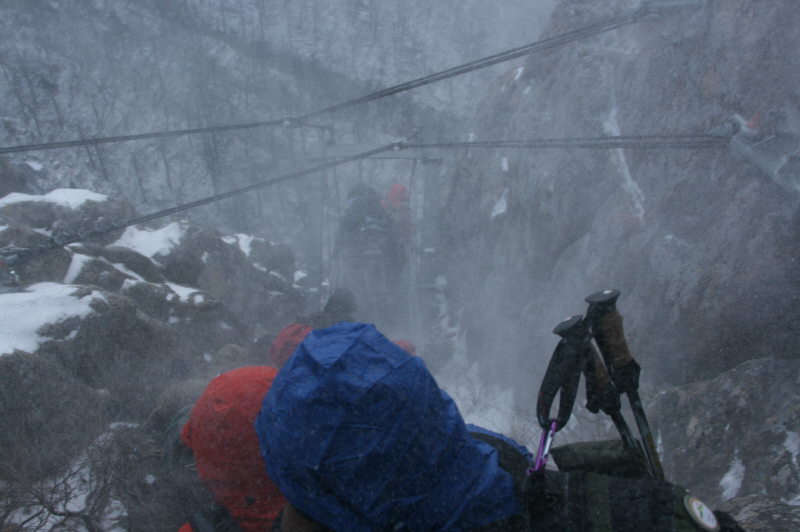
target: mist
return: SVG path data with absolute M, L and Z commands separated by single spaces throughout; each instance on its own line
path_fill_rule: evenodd
M 358 321 L 373 322 L 389 339 L 410 341 L 468 421 L 508 434 L 535 451 L 541 431 L 536 418 L 536 394 L 559 337 L 551 331 L 565 317 L 586 313 L 585 297 L 601 289 L 620 289 L 619 307 L 632 353 L 642 367 L 642 393 L 669 479 L 736 514 L 755 501 L 795 522 L 800 491 L 797 353 L 800 166 L 800 66 L 795 55 L 800 8 L 789 2 L 652 2 L 654 10 L 610 29 L 357 105 L 322 110 L 460 65 L 627 15 L 642 5 L 625 0 L 597 4 L 580 0 L 392 2 L 283 0 L 87 1 L 9 0 L 0 5 L 0 242 L 3 253 L 0 376 L 3 386 L 2 526 L 23 530 L 134 530 L 137 518 L 155 529 L 181 526 L 159 436 L 212 376 L 238 366 L 265 363 L 270 343 L 284 326 L 321 310 L 337 287 L 355 292 Z M 398 183 L 409 192 L 410 230 L 401 273 L 390 282 L 353 284 L 337 250 L 340 224 L 354 185 L 369 185 L 384 199 Z M 582 389 L 572 419 L 555 443 L 616 437 L 610 420 L 587 412 Z M 179 211 L 125 227 L 121 223 L 177 206 Z M 21 254 L 55 244 L 56 249 L 15 264 Z M 537 146 L 496 146 L 499 141 L 538 141 Z M 40 503 L 41 493 L 56 494 L 50 506 Z M 34 147 L 68 140 L 76 145 Z M 226 199 L 197 203 L 233 191 Z M 610 146 L 608 137 L 630 139 Z

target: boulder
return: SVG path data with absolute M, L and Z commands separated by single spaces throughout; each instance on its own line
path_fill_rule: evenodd
M 120 246 L 102 246 L 97 244 L 86 242 L 81 242 L 69 246 L 72 250 L 82 254 L 104 258 L 110 263 L 123 267 L 144 280 L 153 283 L 163 282 L 165 280 L 163 275 L 151 259 L 131 249 Z
M 45 281 L 52 281 L 61 282 L 70 264 L 71 258 L 69 252 L 62 248 L 52 249 L 52 242 L 48 236 L 34 230 L 29 226 L 12 223 L 0 228 L 0 248 L 5 248 L 6 252 L 0 258 L 3 262 L 0 266 L 0 273 L 4 278 L 13 279 L 13 283 L 20 284 L 35 283 Z M 43 253 L 36 252 L 43 249 Z
M 800 360 L 787 360 L 772 358 L 761 358 L 748 361 L 712 380 L 673 388 L 656 395 L 648 409 L 663 447 L 663 461 L 667 477 L 687 487 L 714 506 L 725 500 L 756 494 L 790 499 L 800 496 L 800 374 Z
M 727 501 L 721 505 L 719 509 L 728 512 L 747 532 L 767 532 L 796 530 L 800 521 L 800 507 L 796 504 L 788 504 L 779 498 L 762 495 L 750 495 Z
M 125 200 L 113 198 L 81 189 L 56 189 L 44 195 L 31 195 L 19 193 L 10 194 L 0 200 L 0 219 L 12 220 L 17 223 L 48 232 L 55 242 L 66 242 L 86 235 L 96 242 L 107 244 L 119 238 L 121 231 L 102 232 L 114 225 L 124 222 L 132 218 L 135 212 L 131 204 Z
M 0 160 L 0 198 L 14 192 L 25 193 L 33 193 L 31 185 L 34 171 L 29 165 L 27 169 L 11 164 L 4 156 Z
M 237 316 L 239 322 L 249 328 L 248 341 L 267 331 L 276 331 L 302 311 L 302 297 L 292 286 L 289 280 L 293 275 L 293 259 L 290 253 L 261 239 L 247 237 L 247 246 L 243 245 L 245 236 L 223 237 L 215 231 L 187 222 L 175 222 L 159 229 L 129 228 L 116 245 L 131 248 L 150 258 L 158 267 L 166 279 L 179 285 L 198 288 L 224 304 L 231 314 Z M 258 260 L 277 267 L 272 271 Z M 247 254 L 255 250 L 252 256 Z
M 0 357 L 0 453 L 4 457 L 0 471 L 0 478 L 6 481 L 25 481 L 47 477 L 57 473 L 92 440 L 107 418 L 108 395 L 81 382 L 54 359 L 42 355 L 16 351 Z
M 52 338 L 41 345 L 37 353 L 60 363 L 78 380 L 88 386 L 107 391 L 114 414 L 122 417 L 140 415 L 152 409 L 155 398 L 167 379 L 187 370 L 186 352 L 177 346 L 177 337 L 172 334 L 168 325 L 139 311 L 132 300 L 119 294 L 87 287 L 77 287 L 74 296 L 78 298 L 90 298 L 91 312 L 85 316 L 46 325 L 39 330 L 41 335 Z
M 73 252 L 70 269 L 64 279 L 64 282 L 71 284 L 96 286 L 105 290 L 112 292 L 118 292 L 126 280 L 132 280 L 133 278 L 101 257 L 92 257 Z

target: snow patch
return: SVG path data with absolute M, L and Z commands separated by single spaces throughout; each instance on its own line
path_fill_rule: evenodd
M 509 167 L 508 158 L 506 157 L 502 157 L 501 160 L 501 168 L 503 172 L 507 172 L 509 171 Z
M 136 227 L 128 227 L 121 237 L 111 245 L 126 247 L 150 258 L 160 255 L 168 255 L 180 242 L 186 230 L 180 222 L 174 222 L 162 228 L 157 230 L 145 229 L 140 229 Z
M 528 94 L 529 94 L 531 90 L 531 86 L 527 86 L 523 91 L 523 94 L 527 95 Z
M 82 189 L 56 189 L 43 195 L 33 195 L 14 192 L 0 199 L 0 208 L 12 204 L 22 202 L 46 202 L 73 209 L 79 209 L 86 201 L 105 202 L 109 198 L 105 195 Z
M 518 67 L 518 68 L 514 70 L 514 78 L 513 76 L 514 81 L 520 80 L 519 79 L 524 71 L 524 67 Z
M 131 279 L 128 279 L 124 280 L 120 290 L 122 292 L 124 292 L 128 290 L 135 285 L 143 281 L 140 281 Z
M 298 270 L 294 272 L 294 283 L 297 283 L 308 275 L 306 270 Z
M 26 161 L 25 165 L 26 164 L 33 170 L 37 172 L 41 171 L 43 169 L 43 165 L 37 162 L 33 161 Z
M 121 428 L 137 428 L 141 425 L 139 423 L 125 422 L 113 422 L 108 425 L 111 430 L 115 430 Z
M 4 324 L 0 329 L 0 355 L 11 353 L 16 349 L 33 353 L 47 338 L 39 335 L 37 331 L 46 324 L 59 322 L 72 317 L 82 318 L 93 312 L 89 304 L 101 294 L 94 292 L 81 298 L 75 297 L 76 286 L 48 282 L 31 285 L 22 292 L 0 294 L 0 323 Z
M 729 469 L 719 482 L 719 486 L 723 489 L 722 498 L 724 500 L 728 500 L 733 498 L 738 494 L 741 489 L 746 470 L 745 466 L 739 458 L 737 453 L 737 455 L 730 463 Z
M 177 294 L 181 302 L 187 303 L 191 301 L 191 296 L 200 290 L 198 289 L 177 284 L 168 282 L 164 283 Z
M 92 260 L 92 257 L 83 254 L 73 253 L 70 265 L 62 281 L 65 284 L 72 284 L 82 270 L 85 264 Z
M 145 481 L 148 485 L 152 485 L 156 482 L 157 478 L 152 474 L 147 474 L 145 477 Z
M 507 187 L 503 192 L 501 196 L 494 206 L 491 215 L 491 219 L 494 219 L 498 216 L 506 212 L 507 212 L 507 207 L 508 199 L 507 201 L 508 193 Z
M 253 236 L 241 233 L 238 233 L 233 235 L 223 237 L 223 240 L 227 243 L 232 245 L 237 244 L 242 252 L 249 258 L 251 253 L 252 247 L 252 242 L 257 238 Z
M 786 438 L 783 444 L 784 448 L 789 452 L 792 462 L 795 467 L 798 467 L 798 454 L 800 454 L 800 436 L 798 433 L 791 431 L 786 431 Z
M 203 357 L 205 361 L 209 363 L 212 362 L 213 358 L 211 354 L 206 352 L 207 353 L 203 353 Z
M 633 177 L 623 149 L 619 148 L 614 150 L 617 154 L 619 166 L 624 178 L 623 188 L 629 195 L 634 208 L 640 221 L 643 221 L 645 212 L 644 205 L 645 200 L 644 195 L 640 187 Z M 618 108 L 615 103 L 611 110 L 608 118 L 603 124 L 603 129 L 606 134 L 613 136 L 621 136 L 620 129 L 617 118 L 618 112 Z
M 142 282 L 146 282 L 145 279 L 135 272 L 127 268 L 124 264 L 120 263 L 110 263 L 112 266 L 122 273 L 130 277 L 132 277 L 138 281 Z

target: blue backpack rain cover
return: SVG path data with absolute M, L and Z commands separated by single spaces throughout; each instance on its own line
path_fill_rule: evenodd
M 314 520 L 336 530 L 367 531 L 384 529 L 405 530 L 461 530 L 486 525 L 520 512 L 510 476 L 499 467 L 495 448 L 470 436 L 453 400 L 438 386 L 421 359 L 405 352 L 379 333 L 372 324 L 342 322 L 327 329 L 315 330 L 303 341 L 276 378 L 255 423 L 268 474 L 291 503 Z

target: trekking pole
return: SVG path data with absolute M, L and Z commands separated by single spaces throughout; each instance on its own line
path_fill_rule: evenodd
M 537 418 L 543 432 L 535 461 L 528 471 L 529 475 L 544 470 L 551 443 L 556 432 L 565 426 L 572 412 L 582 369 L 585 362 L 585 351 L 583 343 L 587 333 L 581 314 L 565 319 L 552 331 L 562 337 L 555 349 L 544 376 L 537 399 Z M 550 418 L 550 411 L 555 395 L 560 392 L 558 413 L 556 418 Z
M 619 392 L 627 394 L 641 437 L 646 462 L 651 475 L 655 478 L 664 479 L 663 469 L 657 451 L 652 433 L 650 429 L 638 391 L 639 379 L 641 368 L 631 355 L 624 334 L 622 317 L 616 307 L 616 302 L 620 294 L 619 290 L 607 290 L 593 293 L 585 299 L 589 304 L 587 316 L 592 333 L 608 369 L 611 379 Z
M 587 343 L 588 354 L 584 371 L 586 381 L 587 409 L 594 414 L 601 410 L 610 416 L 619 433 L 626 448 L 641 452 L 641 448 L 632 433 L 627 423 L 621 413 L 620 395 L 610 378 L 603 362 L 590 339 Z

